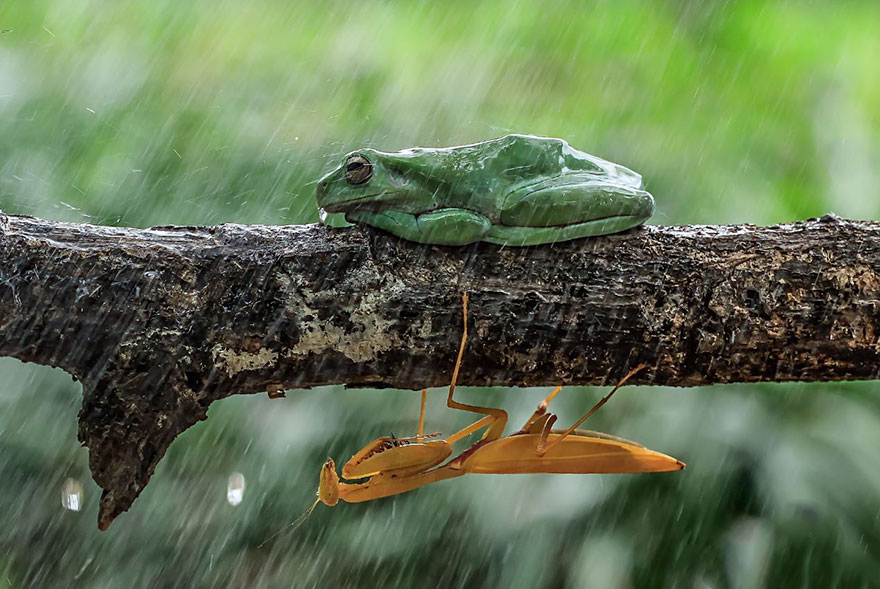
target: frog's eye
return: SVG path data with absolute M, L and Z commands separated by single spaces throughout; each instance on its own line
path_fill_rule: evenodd
M 346 162 L 345 167 L 345 178 L 347 182 L 352 185 L 358 185 L 369 181 L 372 175 L 372 165 L 368 159 L 361 155 L 357 154 L 349 157 Z

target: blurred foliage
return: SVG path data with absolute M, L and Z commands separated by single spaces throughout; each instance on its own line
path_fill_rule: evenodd
M 576 147 L 639 170 L 659 203 L 655 223 L 777 223 L 833 212 L 849 217 L 878 218 L 880 173 L 880 5 L 876 2 L 528 2 L 451 0 L 443 2 L 219 2 L 32 0 L 0 3 L 0 209 L 48 218 L 123 225 L 314 222 L 313 181 L 350 149 L 367 144 L 381 149 L 459 144 L 517 132 L 563 137 Z M 95 530 L 98 490 L 88 476 L 86 451 L 75 440 L 79 387 L 62 373 L 3 359 L 0 419 L 0 586 L 474 586 L 869 586 L 880 578 L 880 406 L 874 384 L 731 386 L 699 390 L 627 389 L 592 420 L 592 427 L 638 440 L 690 463 L 685 473 L 633 476 L 472 476 L 370 504 L 319 507 L 301 527 L 263 542 L 295 519 L 312 501 L 320 463 L 328 454 L 343 460 L 375 436 L 414 431 L 418 396 L 394 391 L 324 390 L 289 394 L 287 401 L 235 397 L 213 405 L 209 418 L 176 441 L 140 500 L 104 534 Z M 529 414 L 543 391 L 462 390 L 463 398 L 509 408 L 514 425 Z M 447 410 L 438 391 L 429 402 L 428 429 L 447 432 L 466 424 L 470 416 Z M 600 393 L 574 387 L 556 404 L 562 423 L 581 414 Z M 59 492 L 69 476 L 86 485 L 82 512 L 63 511 Z M 248 480 L 243 503 L 233 508 L 225 500 L 226 478 L 237 470 Z

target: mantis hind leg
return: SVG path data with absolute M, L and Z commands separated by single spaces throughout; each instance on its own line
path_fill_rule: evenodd
M 556 415 L 550 415 L 548 419 L 544 422 L 542 432 L 536 448 L 536 455 L 540 457 L 545 455 L 548 451 L 567 437 L 572 433 L 590 417 L 598 411 L 616 392 L 621 387 L 633 376 L 646 367 L 646 364 L 640 364 L 628 372 L 615 386 L 612 390 L 599 401 L 583 416 L 569 428 L 564 431 L 551 442 L 547 441 L 557 417 Z M 559 391 L 558 387 L 542 404 L 547 403 Z
M 547 409 L 551 400 L 557 395 L 562 388 L 562 385 L 559 385 L 542 401 L 538 405 L 536 410 L 516 434 L 541 434 L 547 421 L 552 418 L 555 420 L 555 415 L 547 413 Z
M 426 399 L 427 393 L 426 389 L 422 389 L 421 394 L 421 403 L 419 421 L 417 439 L 421 439 L 424 435 L 424 423 L 425 413 Z
M 449 389 L 447 401 L 447 407 L 483 414 L 487 416 L 450 436 L 447 440 L 450 444 L 486 426 L 488 428 L 481 439 L 491 441 L 500 438 L 503 433 L 508 417 L 506 411 L 500 409 L 466 404 L 455 401 L 453 396 L 467 339 L 467 311 L 468 297 L 466 291 L 462 296 L 463 322 L 463 331 L 459 349 Z

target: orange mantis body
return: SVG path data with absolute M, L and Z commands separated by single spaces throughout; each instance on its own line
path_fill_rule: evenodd
M 570 428 L 563 430 L 551 429 L 558 417 L 546 411 L 549 403 L 562 387 L 557 387 L 539 406 L 518 432 L 502 437 L 509 416 L 504 410 L 464 404 L 452 399 L 467 338 L 467 293 L 463 297 L 464 329 L 447 399 L 447 407 L 483 414 L 483 418 L 443 440 L 428 439 L 436 435 L 423 435 L 426 391 L 423 390 L 418 435 L 408 438 L 383 437 L 376 439 L 354 455 L 341 469 L 345 479 L 369 479 L 360 483 L 340 483 L 333 459 L 329 457 L 321 469 L 317 501 L 333 507 L 338 501 L 361 502 L 399 494 L 439 481 L 474 473 L 491 474 L 537 473 L 631 473 L 672 471 L 686 468 L 683 462 L 630 441 L 602 433 L 576 429 L 594 413 L 633 375 L 645 366 L 640 365 L 628 373 L 611 391 Z M 487 428 L 481 439 L 463 452 L 440 466 L 453 453 L 451 444 L 483 428 Z

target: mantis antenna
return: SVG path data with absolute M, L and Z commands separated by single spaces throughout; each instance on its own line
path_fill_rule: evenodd
M 316 498 L 309 508 L 293 522 L 286 527 L 266 538 L 262 543 L 257 546 L 261 548 L 267 543 L 283 533 L 291 533 L 297 529 L 311 514 L 320 502 L 320 498 Z

